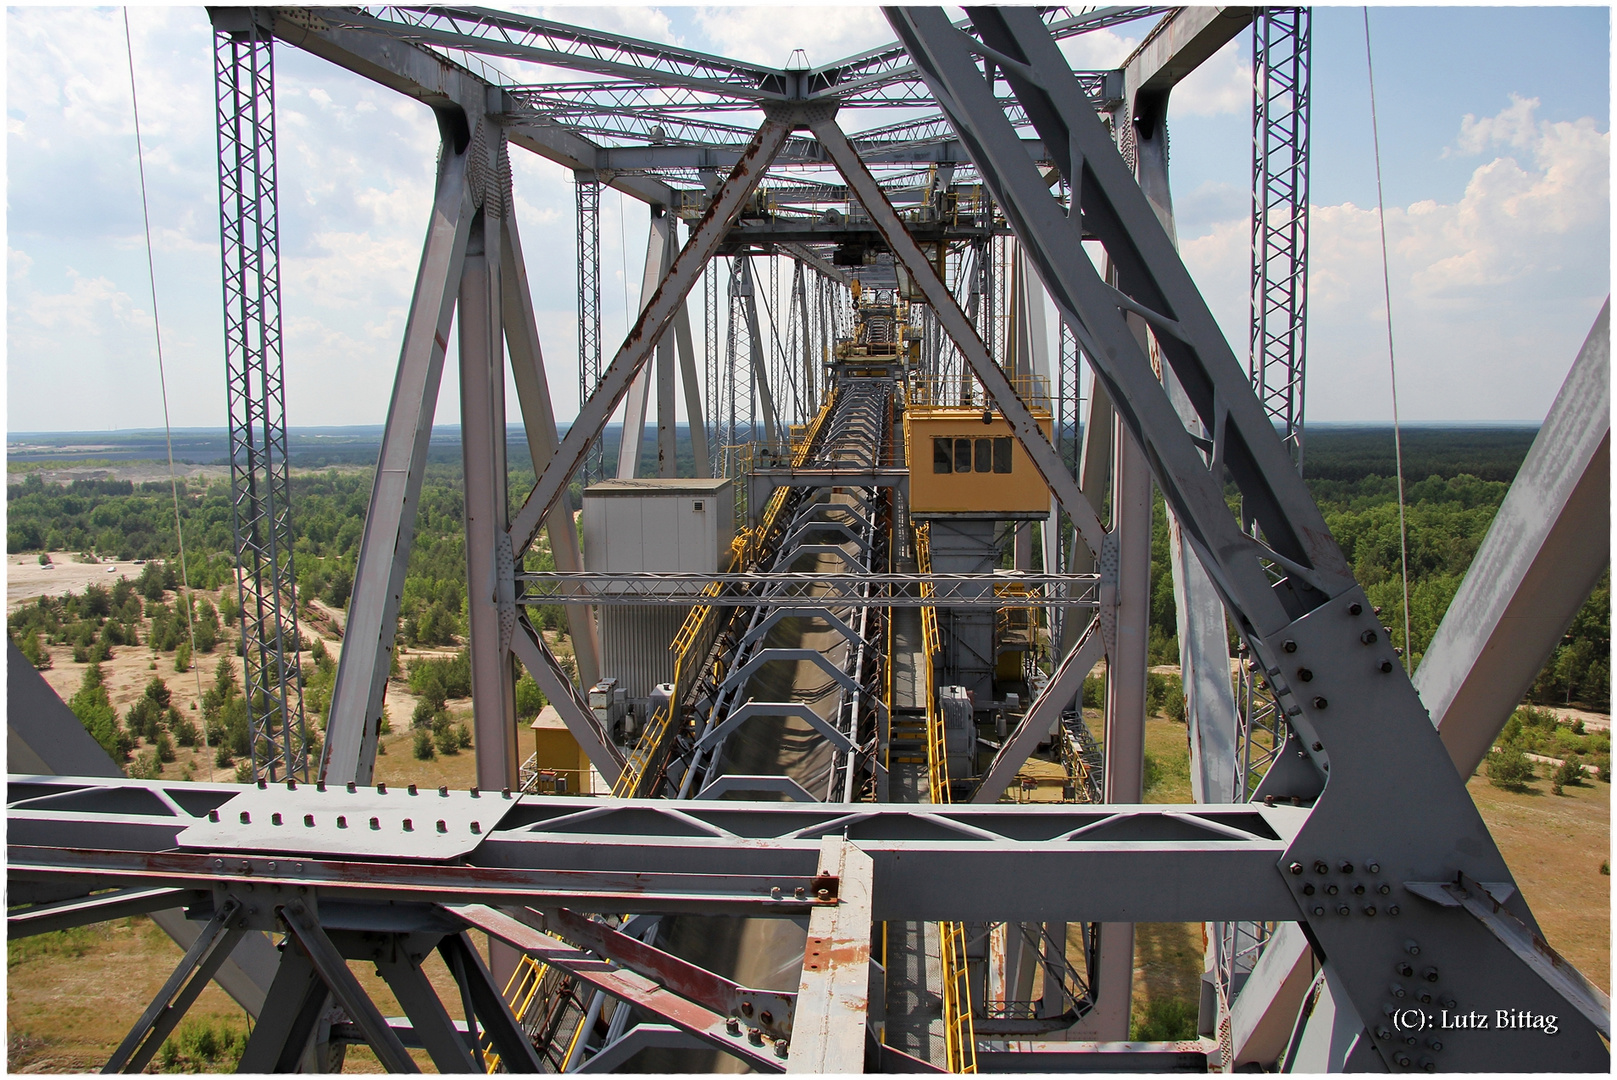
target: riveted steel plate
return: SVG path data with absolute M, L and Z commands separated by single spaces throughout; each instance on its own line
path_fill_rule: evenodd
M 471 852 L 519 800 L 499 792 L 478 792 L 382 785 L 348 788 L 274 784 L 263 787 L 247 787 L 204 819 L 180 832 L 176 840 L 184 848 L 211 850 L 240 850 L 355 855 L 445 862 Z

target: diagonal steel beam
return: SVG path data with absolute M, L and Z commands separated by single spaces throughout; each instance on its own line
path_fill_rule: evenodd
M 467 181 L 468 155 L 444 146 L 437 193 L 412 300 L 358 558 L 340 658 L 328 710 L 327 735 L 318 778 L 332 784 L 370 782 L 402 594 L 451 321 L 474 211 L 472 191 Z
M 513 209 L 502 221 L 503 241 L 501 246 L 504 331 L 535 476 L 541 475 L 559 440 L 521 243 Z M 593 686 L 600 678 L 600 644 L 592 609 L 583 603 L 566 605 L 570 635 L 582 685 Z M 570 498 L 565 494 L 544 520 L 556 568 L 565 572 L 580 572 L 584 569 Z
M 584 459 L 589 447 L 613 412 L 699 276 L 792 129 L 788 119 L 771 117 L 760 127 L 740 161 L 715 196 L 662 283 L 643 310 L 554 455 L 513 520 L 510 532 L 513 549 L 520 553 L 529 546 L 542 521 Z
M 281 909 L 283 920 L 291 936 L 306 955 L 319 976 L 350 1018 L 360 1029 L 380 1063 L 389 1072 L 416 1073 L 420 1071 L 397 1035 L 387 1023 L 348 967 L 346 962 L 301 900 L 293 900 Z
M 763 1051 L 752 1047 L 739 1031 L 734 1036 L 726 1030 L 726 1018 L 715 1011 L 687 999 L 635 971 L 610 964 L 581 949 L 536 930 L 492 908 L 479 905 L 447 905 L 446 909 L 472 926 L 542 962 L 568 971 L 584 982 L 663 1019 L 696 1036 L 709 1045 L 736 1056 L 760 1071 L 780 1072 L 782 1064 Z
M 1552 652 L 1605 567 L 1609 566 L 1610 487 L 1610 301 L 1608 296 L 1413 679 L 1462 778 L 1471 776 Z
M 617 475 L 618 479 L 632 479 L 638 476 L 652 372 L 644 366 L 635 377 L 626 396 L 618 454 Z M 654 206 L 649 228 L 640 295 L 642 312 L 667 273 L 673 244 L 672 217 Z M 661 447 L 661 395 L 659 395 L 659 451 Z M 667 344 L 659 341 L 659 354 L 663 352 Z M 659 369 L 662 365 L 663 356 L 659 355 Z
M 543 911 L 546 926 L 576 943 L 662 984 L 675 993 L 724 1016 L 744 1016 L 774 1037 L 790 1037 L 796 996 L 791 993 L 750 989 L 648 944 L 633 936 L 564 908 L 554 908 Z
M 1098 555 L 1105 532 L 1058 453 L 1049 443 L 1029 409 L 1020 399 L 1006 374 L 993 360 L 971 322 L 937 274 L 935 266 L 910 235 L 882 189 L 833 118 L 826 118 L 810 126 L 896 256 L 904 265 L 933 308 L 946 331 L 1007 421 L 1043 478 L 1074 521 L 1086 544 Z
M 142 1072 L 170 1033 L 176 1026 L 245 933 L 243 926 L 232 926 L 241 912 L 240 902 L 230 899 L 223 903 L 207 926 L 192 944 L 179 964 L 104 1066 L 103 1073 Z
M 1025 716 L 1021 725 L 995 756 L 988 770 L 973 790 L 969 801 L 975 803 L 996 803 L 1039 742 L 1046 737 L 1063 710 L 1082 692 L 1083 680 L 1104 655 L 1104 644 L 1099 629 L 1099 619 L 1093 619 L 1073 650 L 1067 654 Z
M 561 716 L 567 727 L 608 785 L 615 785 L 625 764 L 620 752 L 596 721 L 595 716 L 528 619 L 524 614 L 518 618 L 511 644 L 514 653 Z

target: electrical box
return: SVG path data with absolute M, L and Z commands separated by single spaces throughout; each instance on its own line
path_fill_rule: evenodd
M 660 479 L 608 480 L 589 486 L 583 494 L 584 561 L 587 569 L 596 572 L 674 572 L 717 573 L 727 568 L 735 529 L 735 485 L 731 479 Z
M 959 514 L 1004 519 L 1045 518 L 1050 511 L 1051 499 L 1049 488 L 1003 417 L 989 411 L 987 424 L 984 409 L 956 406 L 908 408 L 904 420 L 909 481 L 910 513 L 917 517 Z M 1048 415 L 1034 415 L 1048 440 L 1051 428 Z
M 534 765 L 541 778 L 542 790 L 559 794 L 590 794 L 592 790 L 591 763 L 554 706 L 546 705 L 530 726 L 534 742 Z

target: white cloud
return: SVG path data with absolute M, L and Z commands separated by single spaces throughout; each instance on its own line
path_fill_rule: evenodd
M 827 64 L 849 55 L 886 44 L 894 39 L 893 31 L 878 9 L 872 6 L 827 5 L 811 7 L 760 6 L 750 7 L 699 8 L 694 19 L 712 42 L 714 51 L 746 62 L 775 67 L 784 67 L 794 49 L 803 48 L 812 67 Z
M 1535 135 L 1534 112 L 1541 103 L 1537 98 L 1526 99 L 1511 93 L 1512 105 L 1495 116 L 1478 119 L 1468 112 L 1463 119 L 1456 145 L 1459 151 L 1468 154 L 1477 154 L 1494 144 L 1503 144 L 1519 148 L 1528 147 Z
M 669 16 L 663 11 L 654 7 L 600 4 L 586 7 L 549 7 L 542 9 L 542 18 L 645 40 L 673 44 L 677 44 Z
M 1533 101 L 1518 99 L 1498 116 L 1462 122 L 1462 138 L 1479 147 L 1502 144 L 1522 152 L 1479 165 L 1460 199 L 1450 204 L 1427 200 L 1387 210 L 1388 263 L 1403 419 L 1539 420 L 1548 407 L 1610 286 L 1610 138 L 1591 119 L 1554 123 L 1536 120 Z M 1380 234 L 1375 209 L 1348 204 L 1311 207 L 1308 386 L 1308 415 L 1315 420 L 1390 419 L 1390 400 Z M 1222 221 L 1183 243 L 1183 255 L 1239 355 L 1246 352 L 1248 222 L 1244 218 Z
M 1252 109 L 1253 75 L 1250 57 L 1241 55 L 1245 39 L 1238 35 L 1183 80 L 1172 94 L 1172 113 L 1180 116 L 1191 115 L 1206 116 L 1247 113 Z

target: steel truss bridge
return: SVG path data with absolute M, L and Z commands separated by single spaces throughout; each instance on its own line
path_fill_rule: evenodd
M 246 786 L 128 781 L 11 649 L 8 932 L 15 937 L 148 912 L 186 951 L 107 1067 L 140 1072 L 211 979 L 256 1017 L 244 1071 L 330 1070 L 361 1042 L 391 1071 L 416 1071 L 415 1047 L 441 1071 L 601 1071 L 737 1061 L 758 1071 L 1608 1071 L 1610 1001 L 1551 950 L 1464 786 L 1608 560 L 1609 303 L 1594 328 L 1413 682 L 1302 482 L 1310 30 L 1307 9 L 971 8 L 957 25 L 937 8 L 889 8 L 894 43 L 822 66 L 767 67 L 486 8 L 214 8 L 234 498 L 258 783 Z M 321 760 L 308 761 L 298 687 L 278 288 L 273 53 L 290 45 L 424 103 L 441 131 L 435 191 L 364 534 Z M 477 788 L 465 792 L 374 784 L 373 761 L 429 438 L 451 325 L 458 331 Z M 1252 322 L 1246 362 L 1236 359 L 1177 254 L 1167 163 L 1169 100 L 1177 81 L 1245 31 L 1254 50 Z M 602 477 L 604 425 L 625 411 L 618 476 L 637 477 L 646 423 L 655 424 L 658 476 L 676 476 L 678 395 L 685 395 L 696 474 L 736 477 L 747 515 L 724 574 L 605 574 L 584 569 L 567 487 Z M 1007 426 L 1051 493 L 1049 516 L 1007 525 L 1008 572 L 933 572 L 939 540 L 912 519 L 900 416 L 918 403 L 968 406 Z M 564 433 L 556 424 L 511 190 L 510 147 L 571 168 L 577 186 L 580 415 Z M 1141 804 L 1152 485 L 1168 504 L 1195 804 Z M 967 623 L 1013 604 L 1049 633 L 986 769 L 961 776 L 940 693 Z M 616 745 L 584 695 L 603 673 L 592 604 L 686 604 L 670 693 L 629 747 Z M 1128 1043 L 1134 922 L 1205 922 L 1206 981 L 1196 1041 Z M 589 799 L 521 791 L 512 675 L 529 671 L 613 792 Z M 649 206 L 641 311 L 621 344 L 602 338 L 598 214 L 603 187 Z M 1098 803 L 1037 806 L 1000 801 L 1040 742 L 1064 741 Z M 1072 71 L 1062 41 L 1125 22 L 1145 28 L 1141 46 L 1116 70 Z M 510 513 L 503 388 L 510 364 L 536 482 Z M 1429 1026 L 1443 1012 L 1555 1016 L 1557 1036 Z M 1085 675 L 1107 660 L 1103 755 L 1076 708 Z M 577 670 L 561 665 L 527 611 L 565 603 Z M 348 965 L 373 962 L 406 1014 L 384 1017 Z M 444 1001 L 422 971 L 436 951 L 460 995 Z M 894 311 L 878 335 L 855 281 Z M 1058 314 L 1057 357 L 1046 356 L 1045 299 Z M 556 570 L 525 565 L 544 532 Z M 1225 626 L 1243 640 L 1233 681 Z

